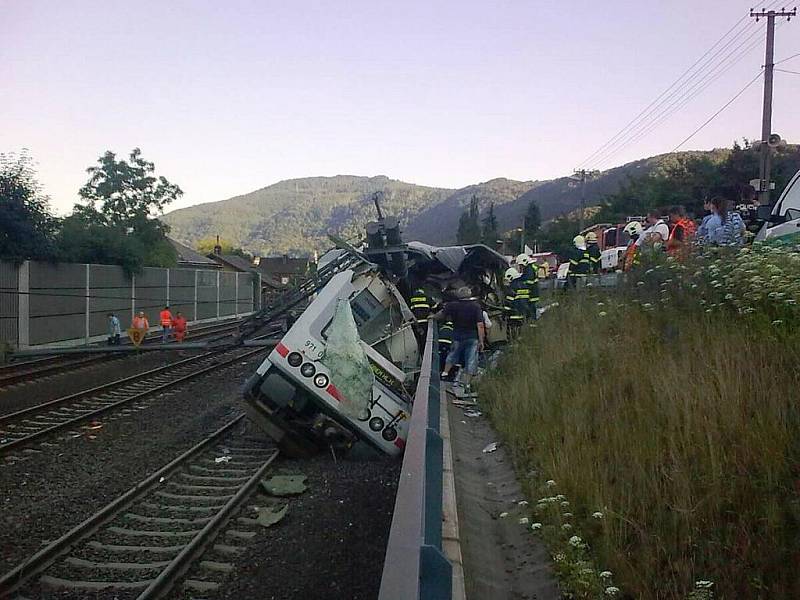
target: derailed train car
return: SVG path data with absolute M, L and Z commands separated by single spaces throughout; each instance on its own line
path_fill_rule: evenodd
M 286 451 L 294 455 L 308 455 L 326 447 L 349 448 L 360 441 L 385 454 L 399 455 L 404 448 L 412 406 L 412 399 L 421 363 L 421 349 L 412 314 L 405 300 L 413 288 L 424 284 L 439 301 L 447 299 L 448 291 L 465 284 L 482 294 L 490 293 L 506 265 L 504 257 L 481 245 L 438 248 L 417 243 L 403 245 L 387 243 L 385 236 L 382 244 L 374 239 L 363 253 L 350 248 L 333 251 L 353 253 L 361 259 L 357 264 L 333 275 L 245 385 L 245 399 L 249 417 Z

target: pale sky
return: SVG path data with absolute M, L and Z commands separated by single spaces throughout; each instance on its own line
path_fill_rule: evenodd
M 738 0 L 550 1 L 299 1 L 0 0 L 0 153 L 27 148 L 38 164 L 39 178 L 60 215 L 70 211 L 89 168 L 107 148 L 124 155 L 137 145 L 159 172 L 186 191 L 176 208 L 246 193 L 286 178 L 337 174 L 384 175 L 414 183 L 455 188 L 501 176 L 517 179 L 546 179 L 567 174 L 653 100 L 745 14 L 751 5 Z M 680 111 L 601 166 L 610 166 L 671 150 L 756 75 L 764 61 L 763 40 L 738 63 Z M 730 145 L 735 138 L 760 136 L 762 87 L 760 80 L 684 148 L 701 149 Z M 800 142 L 800 75 L 776 72 L 773 129 L 791 142 Z M 776 61 L 800 52 L 799 18 L 777 28 Z M 748 20 L 740 25 L 742 40 L 758 25 Z M 800 73 L 800 57 L 779 66 Z

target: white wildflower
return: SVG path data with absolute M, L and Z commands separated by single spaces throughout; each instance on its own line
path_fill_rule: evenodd
M 778 326 L 779 325 L 783 324 L 784 321 L 780 319 L 777 319 L 772 321 L 772 325 Z
M 561 506 L 562 508 L 566 508 L 570 506 L 570 504 L 567 500 L 561 502 Z
M 531 524 L 531 529 L 535 531 L 540 530 L 542 527 L 542 523 L 540 522 L 535 522 Z
M 607 570 L 600 572 L 599 576 L 603 579 L 610 579 L 612 576 L 612 572 Z
M 573 517 L 573 514 L 569 512 L 566 512 L 562 514 L 562 517 L 566 519 L 569 519 Z
M 506 518 L 508 516 L 508 512 L 502 512 L 499 514 L 499 518 Z
M 604 317 L 608 314 L 604 311 L 600 311 L 602 312 L 599 312 L 599 316 L 602 317 Z
M 604 516 L 602 512 L 598 511 L 592 513 L 592 517 L 596 519 L 602 519 Z
M 583 542 L 582 538 L 576 535 L 573 535 L 569 540 L 569 544 L 574 547 L 583 547 Z
M 572 525 L 568 523 L 566 523 L 561 526 L 561 528 L 565 531 L 569 531 L 572 529 Z
M 528 506 L 528 501 L 524 500 L 517 502 L 518 506 L 525 507 L 523 506 Z
M 613 597 L 619 594 L 620 592 L 619 588 L 612 586 L 605 588 L 605 592 L 604 590 L 605 595 Z
M 549 487 L 555 487 L 556 483 L 554 480 L 550 479 L 551 480 L 546 481 L 546 486 Z
M 699 580 L 695 582 L 695 588 L 698 589 L 711 589 L 714 585 L 712 581 L 704 580 Z
M 523 517 L 519 519 L 519 523 L 523 525 L 527 525 L 529 522 L 529 518 L 527 517 Z

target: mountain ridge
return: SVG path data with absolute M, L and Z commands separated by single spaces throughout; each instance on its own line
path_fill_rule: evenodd
M 191 246 L 202 239 L 218 235 L 227 242 L 258 255 L 283 254 L 305 255 L 331 247 L 327 235 L 334 234 L 347 238 L 357 238 L 362 234 L 364 225 L 376 217 L 372 199 L 373 192 L 383 192 L 382 205 L 383 213 L 400 217 L 404 237 L 438 245 L 455 244 L 459 217 L 474 194 L 482 211 L 494 204 L 499 230 L 504 231 L 519 227 L 530 202 L 536 201 L 545 221 L 573 211 L 579 206 L 580 190 L 569 177 L 535 181 L 520 181 L 499 177 L 457 189 L 417 185 L 385 176 L 334 175 L 282 180 L 254 191 L 218 201 L 179 209 L 161 217 L 172 229 L 171 237 Z M 685 156 L 700 155 L 725 156 L 726 149 L 661 154 L 638 160 L 607 170 L 586 183 L 586 206 L 596 203 L 603 196 L 614 192 L 630 177 L 647 174 Z

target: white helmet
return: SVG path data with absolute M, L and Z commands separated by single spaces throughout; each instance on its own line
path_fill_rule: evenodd
M 510 267 L 505 271 L 503 279 L 505 285 L 509 285 L 512 281 L 522 276 L 514 267 Z
M 526 266 L 532 263 L 532 259 L 526 254 L 521 252 L 515 259 L 515 264 L 519 266 Z
M 583 235 L 578 235 L 574 237 L 573 242 L 574 246 L 581 249 L 585 249 L 586 245 L 586 241 Z
M 639 236 L 642 234 L 643 230 L 642 224 L 638 221 L 632 221 L 625 226 L 624 231 L 625 232 L 632 237 L 633 236 Z

